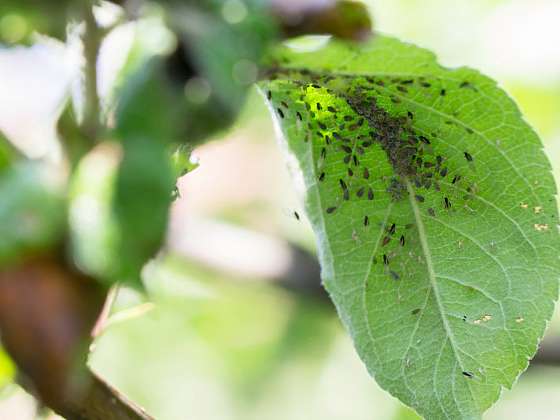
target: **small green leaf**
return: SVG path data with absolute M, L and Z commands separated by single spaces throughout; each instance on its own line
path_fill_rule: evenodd
M 296 175 L 303 179 L 307 212 L 317 237 L 323 280 L 366 366 L 382 387 L 429 419 L 476 419 L 499 398 L 502 387 L 511 388 L 534 354 L 557 300 L 559 272 L 556 189 L 540 140 L 523 119 L 514 103 L 492 80 L 469 68 L 447 69 L 439 66 L 431 52 L 379 35 L 366 45 L 358 46 L 333 41 L 315 52 L 299 53 L 282 46 L 275 54 L 274 77 L 262 86 L 282 130 Z
M 0 346 L 0 390 L 11 383 L 13 380 L 16 372 L 14 364 L 10 358 Z

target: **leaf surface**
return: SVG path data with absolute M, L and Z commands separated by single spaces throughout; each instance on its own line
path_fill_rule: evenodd
M 559 274 L 556 188 L 539 138 L 523 119 L 514 103 L 492 80 L 469 68 L 447 69 L 438 65 L 432 52 L 379 35 L 360 47 L 333 41 L 315 52 L 299 52 L 284 46 L 275 51 L 270 80 L 261 85 L 282 131 L 295 176 L 304 184 L 306 209 L 317 237 L 323 280 L 366 366 L 382 387 L 429 419 L 476 419 L 497 400 L 503 387 L 511 388 L 534 354 L 553 311 Z

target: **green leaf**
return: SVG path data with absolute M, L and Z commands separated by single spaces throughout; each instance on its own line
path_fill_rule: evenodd
M 535 132 L 524 122 L 515 104 L 492 80 L 469 68 L 447 69 L 439 66 L 431 52 L 381 35 L 362 47 L 333 41 L 315 52 L 299 53 L 284 46 L 275 53 L 273 80 L 262 83 L 283 133 L 296 176 L 303 181 L 307 213 L 317 236 L 323 280 L 366 366 L 382 387 L 429 419 L 476 419 L 499 398 L 502 387 L 510 388 L 536 351 L 557 299 L 559 274 L 556 190 L 542 146 Z
M 12 382 L 14 378 L 16 373 L 14 364 L 10 358 L 0 346 L 0 390 L 1 390 Z
M 167 226 L 168 211 L 172 196 L 175 179 L 166 146 L 158 142 L 142 138 L 124 139 L 122 150 L 115 144 L 103 143 L 82 159 L 73 177 L 70 194 L 70 227 L 73 258 L 80 269 L 104 282 L 126 282 L 131 285 L 138 285 L 142 266 L 156 254 L 162 244 Z
M 65 216 L 63 194 L 63 183 L 47 165 L 32 161 L 21 161 L 8 168 L 0 174 L 0 266 L 12 264 L 31 253 L 41 252 L 56 244 L 60 240 L 64 230 Z

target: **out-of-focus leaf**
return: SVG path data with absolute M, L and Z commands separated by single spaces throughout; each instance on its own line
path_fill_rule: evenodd
M 134 284 L 138 282 L 140 269 L 157 251 L 162 243 L 167 225 L 167 217 L 175 180 L 166 146 L 159 142 L 139 137 L 129 140 L 124 140 L 122 149 L 116 144 L 102 144 L 85 157 L 78 166 L 72 183 L 70 203 L 70 222 L 73 259 L 81 270 L 103 281 L 110 283 L 118 281 Z
M 171 201 L 171 195 L 176 181 L 171 164 L 166 145 L 153 139 L 144 137 L 132 137 L 124 140 L 124 153 L 116 182 L 116 193 L 114 203 L 114 211 L 122 240 L 118 250 L 121 261 L 121 274 L 126 281 L 137 281 L 141 269 L 148 259 L 154 256 L 161 246 L 166 232 L 169 208 Z
M 0 176 L 0 265 L 6 265 L 14 262 L 25 255 L 47 249 L 58 241 L 63 233 L 65 216 L 62 186 L 60 181 L 49 167 L 38 162 L 22 161 L 7 169 Z
M 244 102 L 249 88 L 257 79 L 262 56 L 277 34 L 277 27 L 264 2 L 255 0 L 245 1 L 180 1 L 168 0 L 163 2 L 167 7 L 169 24 L 177 33 L 181 43 L 171 63 L 171 70 L 177 82 L 185 92 L 189 108 L 186 116 L 186 131 L 189 142 L 198 142 L 227 127 L 234 121 Z
M 10 358 L 3 350 L 0 346 L 0 391 L 4 387 L 12 382 L 14 378 L 16 370 L 12 360 Z
M 277 52 L 276 80 L 267 83 L 267 96 L 283 131 L 292 162 L 306 189 L 306 210 L 317 236 L 323 281 L 333 299 L 362 359 L 381 386 L 429 419 L 476 419 L 499 398 L 502 388 L 511 388 L 535 353 L 558 296 L 559 258 L 558 214 L 555 200 L 556 188 L 539 138 L 523 119 L 515 104 L 492 80 L 469 68 L 447 69 L 439 66 L 432 53 L 389 37 L 380 36 L 361 46 L 332 41 L 317 51 L 302 53 L 283 47 Z
M 12 165 L 17 161 L 23 157 L 21 154 L 9 140 L 3 136 L 0 131 L 0 174 L 5 170 Z
M 30 36 L 34 31 L 62 39 L 65 36 L 67 19 L 75 7 L 82 3 L 69 0 L 3 0 L 0 4 L 0 42 L 17 43 L 26 42 L 30 40 Z

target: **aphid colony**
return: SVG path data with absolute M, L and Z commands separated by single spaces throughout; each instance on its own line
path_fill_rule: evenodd
M 447 87 L 437 87 L 422 77 L 415 79 L 365 77 L 354 79 L 350 76 L 324 76 L 305 72 L 301 74 L 303 80 L 288 82 L 300 92 L 293 111 L 285 100 L 280 100 L 277 109 L 278 116 L 283 120 L 291 112 L 303 126 L 303 141 L 308 142 L 311 138 L 319 156 L 316 163 L 316 175 L 319 182 L 324 183 L 331 178 L 325 164 L 331 155 L 340 156 L 345 168 L 345 178 L 336 176 L 340 196 L 326 207 L 326 215 L 334 215 L 339 208 L 352 199 L 374 201 L 379 191 L 373 188 L 375 167 L 367 166 L 362 159 L 374 145 L 379 145 L 384 151 L 393 170 L 393 175 L 385 179 L 385 191 L 395 203 L 408 197 L 405 179 L 414 187 L 415 193 L 413 199 L 423 209 L 428 217 L 437 217 L 437 209 L 432 206 L 423 207 L 428 201 L 423 191 L 433 190 L 441 194 L 440 211 L 452 211 L 455 188 L 447 188 L 462 181 L 463 175 L 452 170 L 446 157 L 434 151 L 433 143 L 443 134 L 422 132 L 418 127 L 412 127 L 415 120 L 414 109 L 406 109 L 403 100 L 413 89 L 435 90 L 435 94 L 443 99 L 447 94 Z M 397 232 L 397 224 L 391 223 L 380 240 L 379 255 L 374 256 L 374 264 L 380 258 L 386 268 L 386 273 L 394 280 L 401 280 L 401 275 L 392 268 L 391 261 L 399 252 L 384 249 L 391 247 L 404 248 L 408 242 L 404 231 Z M 380 104 L 387 96 L 396 110 L 403 108 L 401 112 L 386 112 L 386 106 Z M 462 155 L 468 164 L 472 164 L 475 158 L 471 152 L 465 150 Z M 373 224 L 370 215 L 365 214 L 362 222 L 364 229 Z M 472 185 L 467 185 L 466 190 L 470 193 L 458 198 L 466 201 L 476 188 Z M 461 82 L 458 87 L 477 90 L 467 81 Z M 322 104 L 322 99 L 329 95 L 339 100 Z M 269 90 L 266 97 L 276 103 L 274 96 Z M 451 120 L 444 120 L 445 125 L 459 125 Z M 467 127 L 459 127 L 472 134 L 473 130 Z M 343 102 L 340 107 L 336 105 L 342 98 Z M 414 224 L 406 224 L 408 229 Z

